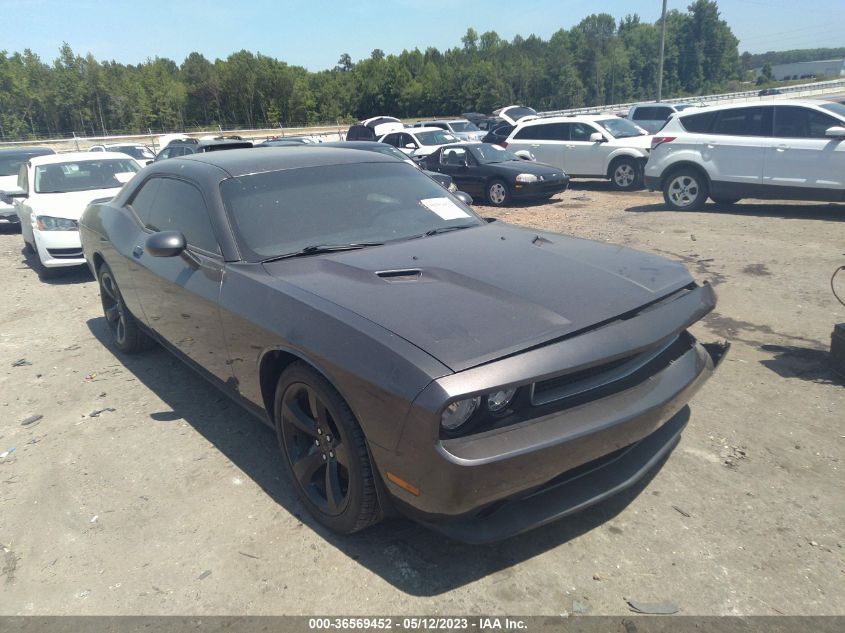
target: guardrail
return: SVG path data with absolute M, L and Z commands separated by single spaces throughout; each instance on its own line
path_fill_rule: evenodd
M 664 99 L 660 103 L 701 103 L 705 105 L 713 105 L 747 101 L 751 99 L 763 100 L 786 95 L 793 97 L 816 96 L 840 90 L 845 90 L 845 78 L 820 82 L 797 85 L 779 88 L 781 95 L 760 97 L 757 90 L 713 95 L 683 97 L 679 98 Z M 598 114 L 610 112 L 627 112 L 632 106 L 655 102 L 641 101 L 635 102 L 540 112 L 538 114 L 543 117 L 586 114 Z

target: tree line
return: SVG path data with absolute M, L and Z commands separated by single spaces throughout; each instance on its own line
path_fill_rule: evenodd
M 441 52 L 435 48 L 405 50 L 394 56 L 377 49 L 367 58 L 356 61 L 344 53 L 334 68 L 314 73 L 272 57 L 243 50 L 213 61 L 194 51 L 180 64 L 159 56 L 136 65 L 97 60 L 90 54 L 81 57 L 65 43 L 53 63 L 46 63 L 30 50 L 12 53 L 0 50 L 0 140 L 76 135 L 99 135 L 212 128 L 289 127 L 338 121 L 343 123 L 384 113 L 402 118 L 457 114 L 468 111 L 489 112 L 506 104 L 521 103 L 544 111 L 656 98 L 660 23 L 646 23 L 633 14 L 618 21 L 603 13 L 590 15 L 569 30 L 560 29 L 547 40 L 532 35 L 504 40 L 494 31 L 479 33 L 469 27 L 459 45 Z M 663 94 L 668 97 L 701 94 L 734 88 L 744 73 L 735 38 L 713 0 L 695 0 L 686 11 L 673 10 L 667 14 Z
M 741 55 L 741 61 L 744 69 L 749 70 L 762 67 L 768 64 L 772 66 L 782 64 L 845 58 L 845 47 L 840 48 L 830 48 L 796 49 L 784 51 L 770 51 L 759 54 L 753 54 L 746 52 Z

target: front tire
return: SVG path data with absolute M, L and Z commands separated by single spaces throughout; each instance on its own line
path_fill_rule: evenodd
M 709 189 L 706 178 L 698 170 L 683 168 L 671 173 L 666 179 L 663 188 L 664 201 L 671 209 L 680 211 L 697 210 L 702 209 L 708 197 Z
M 614 160 L 610 167 L 609 172 L 612 188 L 618 191 L 631 191 L 641 188 L 642 176 L 640 163 L 634 159 L 629 157 L 624 157 Z
M 496 179 L 487 184 L 486 191 L 486 196 L 489 203 L 493 206 L 499 207 L 504 206 L 509 203 L 511 196 L 507 185 L 503 180 Z
M 274 418 L 279 444 L 299 498 L 316 520 L 335 532 L 348 534 L 359 531 L 377 522 L 382 516 L 376 490 L 375 471 L 370 458 L 365 436 L 346 401 L 323 376 L 302 361 L 289 366 L 279 378 L 275 394 Z
M 149 348 L 152 340 L 141 328 L 135 317 L 131 314 L 126 306 L 109 266 L 103 263 L 98 270 L 98 280 L 103 310 L 116 347 L 121 351 L 128 354 L 134 354 Z

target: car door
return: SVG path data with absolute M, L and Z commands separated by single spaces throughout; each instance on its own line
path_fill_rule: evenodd
M 508 142 L 507 148 L 512 151 L 527 150 L 533 154 L 538 162 L 545 163 L 565 170 L 565 158 L 566 146 L 569 141 L 569 123 L 547 122 L 523 126 L 516 131 Z
M 131 254 L 129 269 L 146 324 L 174 348 L 224 382 L 232 378 L 219 312 L 219 297 L 224 271 L 224 262 L 203 195 L 194 183 L 168 176 L 150 178 L 133 197 L 133 202 L 148 187 L 157 187 L 141 218 L 146 230 L 140 232 Z M 184 234 L 188 247 L 181 255 L 170 257 L 153 257 L 144 247 L 146 238 L 154 231 L 176 230 Z
M 568 123 L 570 140 L 566 145 L 563 170 L 571 176 L 602 176 L 606 174 L 606 156 L 610 150 L 607 143 L 589 140 L 593 133 L 600 133 L 605 138 L 609 138 L 607 132 L 584 122 Z
M 469 152 L 464 147 L 450 146 L 439 151 L 437 158 L 437 171 L 450 175 L 459 189 L 473 196 L 482 195 L 484 187 L 484 179 L 476 162 Z
M 774 132 L 766 150 L 763 178 L 763 185 L 821 190 L 845 190 L 845 140 L 826 137 L 825 132 L 830 127 L 844 125 L 838 119 L 811 108 L 795 105 L 776 105 L 774 109 Z
M 711 181 L 711 193 L 724 196 L 743 196 L 752 195 L 762 188 L 763 167 L 767 145 L 771 139 L 772 115 L 773 106 L 747 106 L 727 109 L 718 111 L 709 133 L 702 135 L 701 158 L 709 168 Z

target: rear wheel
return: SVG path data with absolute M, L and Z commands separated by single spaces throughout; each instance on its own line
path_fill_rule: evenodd
M 364 434 L 347 403 L 325 378 L 305 363 L 297 362 L 288 367 L 279 378 L 275 396 L 274 417 L 279 443 L 300 499 L 314 517 L 322 524 L 336 532 L 351 533 L 361 530 L 378 521 L 381 516 L 376 490 L 375 476 Z
M 119 289 L 108 265 L 103 263 L 98 270 L 98 280 L 100 289 L 101 301 L 106 320 L 113 337 L 113 341 L 119 350 L 125 353 L 136 353 L 148 348 L 151 343 L 150 337 L 143 331 L 135 318 L 126 307 Z
M 486 192 L 486 196 L 489 203 L 494 206 L 504 206 L 510 201 L 510 193 L 507 185 L 504 181 L 496 179 L 492 181 L 487 185 Z
M 701 173 L 693 169 L 683 168 L 670 174 L 665 181 L 663 189 L 664 201 L 671 208 L 675 210 L 697 210 L 703 208 L 708 196 L 708 183 Z
M 610 167 L 609 172 L 612 187 L 619 191 L 629 191 L 640 188 L 642 179 L 641 171 L 639 162 L 632 158 L 628 157 L 625 157 L 614 160 Z

